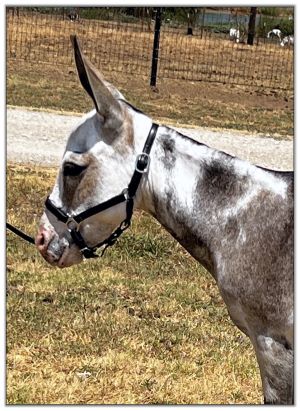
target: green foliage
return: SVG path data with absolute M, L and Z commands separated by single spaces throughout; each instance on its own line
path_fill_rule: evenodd
M 286 20 L 281 20 L 280 24 L 279 22 L 279 27 L 282 32 L 283 36 L 291 35 L 294 34 L 294 22 L 293 20 L 289 20 L 285 19 Z
M 231 27 L 232 27 L 232 23 L 211 23 L 203 26 L 204 29 L 211 32 L 217 33 L 221 33 L 228 34 Z
M 105 7 L 100 7 L 102 8 L 96 7 L 90 7 L 86 8 L 80 8 L 80 18 L 89 19 L 99 19 L 108 20 L 112 18 L 113 16 L 113 11 L 109 9 L 111 8 Z M 120 9 L 122 8 L 117 8 Z
M 275 17 L 284 16 L 289 16 L 294 14 L 294 7 L 259 7 L 258 9 L 261 14 L 265 16 Z
M 271 17 L 264 17 L 262 16 L 260 20 L 259 25 L 257 28 L 256 34 L 261 37 L 266 37 L 267 33 L 273 29 L 280 29 L 282 33 L 283 37 L 284 36 L 290 35 L 294 33 L 294 22 L 293 20 L 278 18 L 275 19 Z
M 260 10 L 261 14 L 265 15 L 266 16 L 270 16 L 275 17 L 279 16 L 280 12 L 280 9 L 277 7 L 261 7 Z

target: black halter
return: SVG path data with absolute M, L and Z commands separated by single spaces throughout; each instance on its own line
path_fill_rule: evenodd
M 102 256 L 107 247 L 112 246 L 118 238 L 130 225 L 133 212 L 134 198 L 143 174 L 148 171 L 150 160 L 150 156 L 149 155 L 159 126 L 155 123 L 153 123 L 145 143 L 142 153 L 138 155 L 136 159 L 135 170 L 127 188 L 123 190 L 120 194 L 111 198 L 76 215 L 69 215 L 60 208 L 56 207 L 49 197 L 46 199 L 45 206 L 59 221 L 65 223 L 75 244 L 77 245 L 85 258 L 92 258 L 100 256 L 95 253 L 97 249 L 104 245 Z M 80 232 L 80 226 L 81 222 L 90 217 L 123 202 L 126 202 L 126 217 L 115 231 L 107 238 L 103 241 L 92 247 L 88 246 L 85 241 Z

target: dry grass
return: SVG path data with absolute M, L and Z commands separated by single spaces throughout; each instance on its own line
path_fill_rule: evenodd
M 137 213 L 132 229 L 99 261 L 86 262 L 80 266 L 61 271 L 47 266 L 33 247 L 24 243 L 12 234 L 7 235 L 7 404 L 259 404 L 262 399 L 258 368 L 250 342 L 231 323 L 212 277 L 198 264 L 152 219 L 142 213 Z M 262 88 L 222 87 L 211 84 L 172 80 L 160 80 L 158 93 L 150 92 L 146 80 L 141 77 L 109 73 L 111 65 L 116 64 L 114 31 L 106 27 L 111 49 L 94 48 L 106 62 L 101 64 L 109 79 L 121 89 L 130 101 L 157 119 L 204 126 L 236 128 L 282 135 L 293 134 L 293 98 L 279 92 L 275 94 Z M 9 104 L 80 112 L 88 110 L 92 105 L 81 89 L 73 65 L 62 67 L 23 63 L 17 60 L 8 63 L 7 99 Z M 56 172 L 52 169 L 8 164 L 7 181 L 7 216 L 11 223 L 31 233 L 35 232 L 46 195 L 52 188 Z M 8 29 L 9 51 L 21 59 L 40 58 L 42 49 L 49 62 L 66 62 L 65 46 L 69 49 L 68 30 L 72 31 L 71 23 L 57 21 L 55 25 L 31 23 L 30 41 L 21 35 L 27 23 L 25 18 L 20 20 L 20 24 Z M 149 33 L 135 36 L 138 47 L 144 48 L 145 60 L 149 57 L 146 45 Z M 91 37 L 91 43 L 95 43 L 95 34 L 82 31 L 88 29 L 80 25 L 83 38 Z M 23 38 L 25 47 L 17 48 L 19 38 Z M 119 28 L 118 40 L 127 35 Z M 91 52 L 92 48 L 85 39 L 85 47 Z M 172 53 L 171 43 L 166 53 Z M 127 51 L 132 57 L 136 50 Z M 130 58 L 126 63 L 134 67 Z M 183 42 L 180 47 L 189 48 Z M 199 56 L 203 50 L 198 48 Z
M 198 264 L 148 216 L 140 212 L 135 216 L 133 227 L 102 259 L 63 270 L 53 269 L 44 262 L 33 247 L 24 243 L 12 234 L 7 235 L 8 280 L 7 285 L 7 404 L 197 404 L 260 403 L 262 398 L 258 369 L 250 342 L 232 325 L 212 277 Z M 42 207 L 43 200 L 53 184 L 56 172 L 52 169 L 9 165 L 7 181 L 8 197 L 8 220 L 29 232 L 34 233 Z
M 151 62 L 153 39 L 153 33 L 136 24 L 108 22 L 97 20 L 81 20 L 75 24 L 58 16 L 33 14 L 25 15 L 15 18 L 10 15 L 7 20 L 8 57 L 16 58 L 34 62 L 51 62 L 55 64 L 67 65 L 71 63 L 72 55 L 69 36 L 75 33 L 81 38 L 85 51 L 90 58 L 101 67 L 105 66 L 108 72 L 112 70 L 143 75 L 149 77 Z M 211 33 L 206 33 L 203 38 L 195 31 L 195 36 L 186 36 L 185 30 L 173 29 L 163 26 L 161 33 L 159 64 L 160 77 L 195 80 L 206 80 L 222 82 L 229 84 L 242 84 L 250 86 L 279 88 L 292 90 L 293 84 L 293 48 L 281 48 L 278 44 L 260 43 L 253 46 L 233 43 L 226 38 L 219 37 Z

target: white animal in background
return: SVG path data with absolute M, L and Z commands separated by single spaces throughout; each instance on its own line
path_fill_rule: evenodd
M 276 36 L 277 37 L 281 40 L 281 36 L 282 34 L 281 30 L 277 29 L 272 29 L 272 30 L 268 32 L 267 37 L 268 38 Z
M 239 29 L 231 28 L 229 32 L 230 41 L 231 40 L 235 40 L 237 44 L 238 42 L 239 44 L 240 38 L 240 33 Z
M 280 44 L 283 48 L 285 45 L 294 45 L 294 36 L 292 35 L 288 35 L 290 36 L 285 36 L 280 43 Z

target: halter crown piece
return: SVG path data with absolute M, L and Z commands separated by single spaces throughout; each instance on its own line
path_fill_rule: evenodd
M 153 122 L 145 143 L 143 149 L 142 153 L 137 156 L 136 160 L 135 169 L 127 188 L 126 188 L 118 195 L 111 198 L 76 215 L 72 215 L 65 213 L 62 209 L 55 206 L 48 196 L 45 202 L 45 207 L 60 221 L 65 223 L 75 244 L 77 245 L 85 258 L 89 258 L 100 257 L 95 251 L 100 247 L 105 246 L 100 256 L 102 256 L 107 247 L 114 245 L 119 236 L 130 226 L 133 212 L 134 198 L 143 175 L 148 171 L 150 163 L 150 156 L 149 156 L 159 125 Z M 80 223 L 86 219 L 92 216 L 110 208 L 122 202 L 126 202 L 126 217 L 115 231 L 107 238 L 103 241 L 92 247 L 88 246 L 85 241 L 80 232 Z

